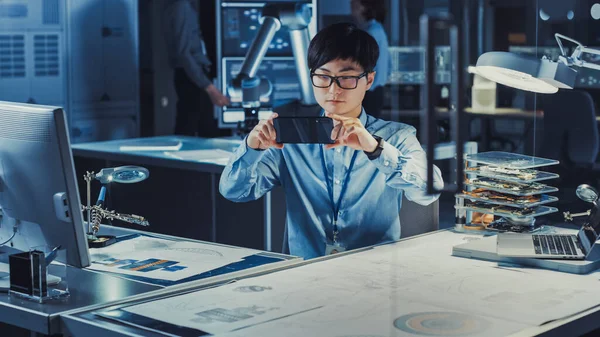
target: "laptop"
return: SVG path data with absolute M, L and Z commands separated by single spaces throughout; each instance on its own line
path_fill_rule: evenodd
M 545 259 L 563 259 L 584 260 L 591 252 L 598 238 L 598 234 L 594 228 L 588 224 L 584 224 L 580 229 L 577 234 L 539 234 L 499 233 L 497 237 L 497 253 L 499 256 L 512 257 L 519 257 Z

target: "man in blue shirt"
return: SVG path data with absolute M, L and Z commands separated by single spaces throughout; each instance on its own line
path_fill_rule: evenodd
M 373 116 L 379 118 L 384 104 L 384 88 L 391 74 L 392 65 L 389 50 L 388 38 L 383 25 L 386 15 L 386 10 L 384 0 L 350 0 L 352 14 L 359 26 L 368 33 L 376 40 L 379 47 L 379 57 L 375 69 L 376 75 L 373 83 L 371 87 L 366 93 L 362 104 L 366 111 Z
M 229 200 L 240 202 L 256 200 L 276 186 L 283 186 L 286 196 L 288 240 L 291 255 L 311 258 L 346 249 L 353 249 L 399 239 L 401 232 L 399 217 L 403 193 L 410 200 L 426 206 L 439 197 L 426 194 L 426 156 L 415 135 L 415 129 L 409 125 L 381 120 L 368 115 L 361 105 L 365 93 L 373 84 L 378 51 L 377 43 L 369 34 L 351 24 L 343 23 L 330 26 L 320 31 L 309 44 L 308 60 L 315 97 L 327 117 L 334 119 L 333 144 L 277 144 L 273 123 L 276 113 L 270 119 L 261 121 L 249 134 L 242 145 L 238 148 L 221 176 L 220 193 Z M 440 172 L 436 167 L 434 175 L 434 185 L 437 189 L 444 187 Z

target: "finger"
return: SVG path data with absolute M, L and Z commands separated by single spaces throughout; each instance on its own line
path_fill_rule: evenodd
M 332 130 L 330 137 L 333 140 L 337 139 L 339 135 L 342 125 L 341 123 L 338 123 Z
M 261 143 L 261 147 L 263 146 L 268 147 L 270 142 L 270 141 L 264 133 L 261 132 L 263 131 L 259 131 L 258 134 L 258 139 L 259 139 Z
M 276 118 L 280 116 L 277 115 L 279 114 L 275 112 L 274 111 L 268 119 L 268 120 L 272 120 L 271 121 Z
M 276 139 L 276 131 L 272 122 L 270 123 L 265 123 L 265 125 L 267 128 L 271 139 L 274 140 Z
M 341 146 L 342 145 L 344 145 L 339 141 L 335 141 L 334 143 L 330 144 L 326 144 L 325 147 L 326 149 L 330 149 Z
M 343 126 L 342 126 L 338 135 L 337 139 L 343 142 L 345 141 L 347 131 L 345 127 Z
M 355 119 L 350 119 L 342 122 L 345 128 L 348 128 L 352 126 L 362 125 L 359 120 Z
M 273 139 L 273 136 L 275 135 L 272 135 L 269 128 L 270 124 L 268 123 L 264 123 L 264 122 L 260 124 L 262 124 L 261 131 L 268 139 Z
M 346 117 L 335 114 L 328 113 L 327 112 L 326 117 L 332 118 L 331 119 L 339 121 L 343 121 L 351 117 Z

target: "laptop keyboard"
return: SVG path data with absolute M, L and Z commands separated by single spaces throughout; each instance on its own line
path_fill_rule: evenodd
M 577 246 L 576 240 L 576 236 L 572 235 L 532 235 L 533 242 L 536 254 L 559 255 L 569 255 L 573 256 L 577 255 L 576 245 Z

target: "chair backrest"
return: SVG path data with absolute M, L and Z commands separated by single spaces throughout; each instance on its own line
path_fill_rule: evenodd
M 596 161 L 600 144 L 594 104 L 591 96 L 587 91 L 571 90 L 561 90 L 555 94 L 543 95 L 541 99 L 544 116 L 544 126 L 543 141 L 540 156 L 559 160 L 565 164 L 570 163 L 581 165 L 592 164 Z
M 409 237 L 414 235 L 421 234 L 439 229 L 439 199 L 427 206 L 423 206 L 409 200 L 403 195 L 402 205 L 399 216 L 401 225 L 401 238 Z M 287 232 L 287 227 L 286 225 L 283 234 L 282 253 L 289 254 L 289 248 Z
M 427 206 L 423 206 L 409 200 L 404 195 L 402 203 L 402 206 L 400 210 L 401 238 L 406 238 L 414 235 L 421 234 L 439 229 L 439 199 Z

